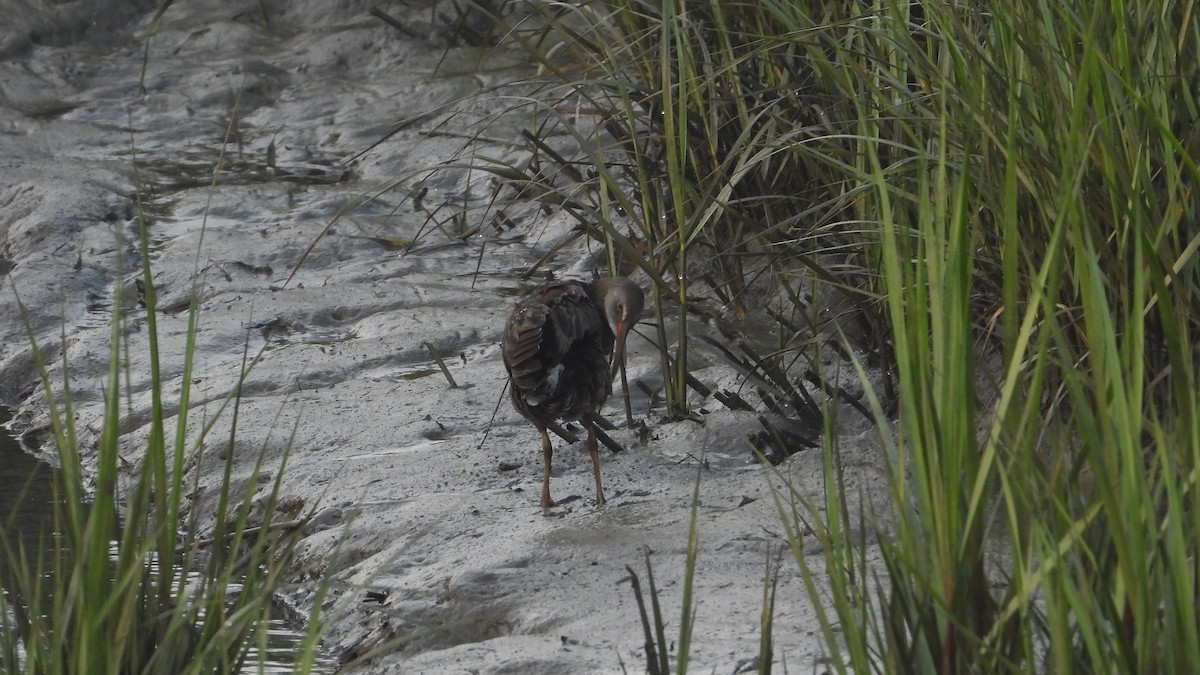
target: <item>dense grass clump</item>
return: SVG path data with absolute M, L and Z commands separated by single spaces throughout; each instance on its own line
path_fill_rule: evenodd
M 1200 327 L 1200 227 L 1195 189 L 1200 180 L 1200 25 L 1193 2 L 690 2 L 612 1 L 550 6 L 510 35 L 541 63 L 543 90 L 534 106 L 526 165 L 488 166 L 540 202 L 569 211 L 609 247 L 611 263 L 640 266 L 654 285 L 660 323 L 674 319 L 681 337 L 664 355 L 671 412 L 686 414 L 687 318 L 700 311 L 698 289 L 719 297 L 725 313 L 742 311 L 750 289 L 768 280 L 794 303 L 792 316 L 810 316 L 818 284 L 842 288 L 867 329 L 854 344 L 868 362 L 849 357 L 862 374 L 889 370 L 896 391 L 869 392 L 891 475 L 891 529 L 881 534 L 884 569 L 869 569 L 850 525 L 868 517 L 845 507 L 834 439 L 827 453 L 827 495 L 781 494 L 781 510 L 814 599 L 832 605 L 824 638 L 835 668 L 855 672 L 1200 672 L 1198 533 L 1200 445 L 1197 350 Z M 832 578 L 827 586 L 810 574 L 800 546 L 801 520 L 814 520 Z M 786 350 L 815 350 L 840 338 L 780 320 L 781 329 L 817 338 L 786 340 Z

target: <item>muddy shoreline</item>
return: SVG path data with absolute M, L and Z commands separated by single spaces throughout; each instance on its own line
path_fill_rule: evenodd
M 404 18 L 434 38 L 405 37 L 370 14 L 369 2 L 260 3 L 262 14 L 239 14 L 214 1 L 173 7 L 151 28 L 154 7 L 110 1 L 105 23 L 74 2 L 60 6 L 57 15 L 19 14 L 0 37 L 0 273 L 0 402 L 16 408 L 15 424 L 35 448 L 48 418 L 13 292 L 20 293 L 42 347 L 56 360 L 65 346 L 85 446 L 94 442 L 107 356 L 113 289 L 140 274 L 134 240 L 137 190 L 146 202 L 160 309 L 159 332 L 168 376 L 180 373 L 189 296 L 195 283 L 201 298 L 191 418 L 210 414 L 236 381 L 246 347 L 263 355 L 244 387 L 235 458 L 243 481 L 264 443 L 277 461 L 295 424 L 297 431 L 284 481 L 284 498 L 324 509 L 327 523 L 304 540 L 285 600 L 302 614 L 312 605 L 318 575 L 334 574 L 330 651 L 348 656 L 390 638 L 404 638 L 403 648 L 352 668 L 354 672 L 613 672 L 641 670 L 643 637 L 625 565 L 639 569 L 649 548 L 672 635 L 676 632 L 693 487 L 700 477 L 698 602 L 692 663 L 703 671 L 736 672 L 756 653 L 764 569 L 784 541 L 769 486 L 785 479 L 814 496 L 821 492 L 821 451 L 798 454 L 772 474 L 753 462 L 745 440 L 757 417 L 696 398 L 703 420 L 665 423 L 641 388 L 632 386 L 634 414 L 649 430 L 611 432 L 628 450 L 601 457 L 609 505 L 592 506 L 590 461 L 580 447 L 558 443 L 554 488 L 563 505 L 545 512 L 538 505 L 540 455 L 536 431 L 499 398 L 505 382 L 498 347 L 500 329 L 515 297 L 535 284 L 518 276 L 576 226 L 566 214 L 514 209 L 515 228 L 461 237 L 448 213 L 487 200 L 494 187 L 482 172 L 446 171 L 427 181 L 418 206 L 409 191 L 431 166 L 465 153 L 464 140 L 486 123 L 489 137 L 519 139 L 522 120 L 503 117 L 507 104 L 494 95 L 472 98 L 520 69 L 473 71 L 478 51 L 444 44 L 428 4 Z M 815 615 L 794 565 L 784 561 L 779 581 L 775 655 L 790 668 L 806 670 L 821 655 Z M 883 494 L 875 431 L 849 413 L 840 440 L 848 475 L 862 495 Z M 132 307 L 127 314 L 134 380 L 123 440 L 132 455 L 147 431 L 143 317 Z M 596 247 L 581 237 L 561 250 L 546 268 L 559 276 L 585 278 L 597 268 Z M 651 344 L 634 334 L 629 345 L 629 381 L 660 388 L 659 360 Z M 717 356 L 696 351 L 693 375 L 714 389 L 741 387 L 738 374 Z M 444 357 L 458 387 L 445 380 L 430 350 Z M 514 142 L 483 149 L 509 156 L 523 150 Z M 199 477 L 202 487 L 219 481 L 219 464 Z M 606 413 L 615 422 L 625 417 L 614 399 Z M 210 436 L 224 439 L 227 421 Z

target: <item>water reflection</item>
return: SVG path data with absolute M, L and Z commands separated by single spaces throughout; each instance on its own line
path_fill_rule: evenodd
M 37 556 L 28 562 L 34 567 L 41 561 L 44 565 L 49 561 L 48 553 L 53 550 L 54 494 L 53 484 L 55 469 L 21 450 L 17 441 L 4 430 L 0 429 L 0 521 L 0 577 L 7 581 L 9 573 L 9 555 L 5 555 L 5 549 L 17 550 L 18 544 L 23 546 L 28 553 Z M 0 424 L 6 423 L 11 415 L 7 410 L 0 408 Z
M 47 570 L 52 561 L 54 546 L 54 514 L 56 469 L 24 452 L 15 439 L 4 429 L 0 427 L 0 577 L 7 602 L 13 599 L 9 591 L 9 557 L 4 549 L 15 551 L 19 545 L 27 552 L 28 565 L 34 569 Z M 246 671 L 276 674 L 292 673 L 293 657 L 305 638 L 282 619 L 274 619 L 268 624 L 266 654 L 260 669 L 258 646 L 251 647 L 246 663 Z M 312 673 L 325 674 L 334 672 L 337 667 L 335 660 L 318 654 Z M 0 407 L 0 426 L 8 421 L 10 412 Z

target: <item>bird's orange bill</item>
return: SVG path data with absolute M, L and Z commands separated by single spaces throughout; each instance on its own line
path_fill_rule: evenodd
M 616 322 L 615 340 L 610 362 L 611 368 L 610 376 L 614 378 L 624 360 L 624 347 L 628 326 L 622 321 Z

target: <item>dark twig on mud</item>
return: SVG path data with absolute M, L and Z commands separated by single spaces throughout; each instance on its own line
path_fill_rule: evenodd
M 608 448 L 614 453 L 619 453 L 624 451 L 623 446 L 613 439 L 601 428 L 601 424 L 597 422 L 595 431 L 597 440 Z M 579 441 L 579 437 L 556 422 L 548 424 L 547 429 L 565 441 L 573 444 Z M 607 424 L 611 428 L 616 428 L 605 420 L 603 424 Z M 595 416 L 593 419 L 600 420 L 600 416 Z
M 606 431 L 612 431 L 617 429 L 616 425 L 600 415 L 593 415 L 592 419 L 597 426 Z
M 616 427 L 598 415 L 593 417 L 596 422 L 596 433 L 598 441 L 603 444 L 615 454 L 625 451 L 622 446 L 604 432 L 603 427 L 612 430 Z M 556 422 L 551 422 L 547 428 L 556 435 L 567 442 L 574 444 L 580 440 L 577 436 Z M 506 381 L 505 387 L 500 396 L 478 448 L 482 448 L 490 431 L 496 415 L 503 400 L 504 395 L 510 384 Z
M 771 389 L 775 386 L 758 372 L 757 368 L 754 364 L 747 362 L 732 352 L 727 346 L 708 336 L 702 335 L 698 338 L 712 346 L 723 354 L 736 369 L 746 378 L 748 383 L 767 389 Z
M 538 150 L 549 156 L 570 179 L 575 182 L 583 182 L 583 176 L 575 166 L 543 141 L 528 130 L 525 129 L 521 131 L 522 136 L 526 139 Z
M 771 381 L 778 390 L 786 394 L 792 407 L 799 416 L 810 424 L 818 424 L 822 421 L 821 407 L 804 387 L 795 387 L 788 378 L 786 373 L 777 365 L 773 359 L 761 357 L 746 341 L 738 341 L 738 345 L 754 364 L 755 368 Z
M 435 349 L 429 342 L 423 342 L 423 345 L 426 347 L 433 357 L 452 388 L 458 388 L 457 384 L 439 353 Z
M 547 427 L 553 433 L 569 443 L 573 444 L 579 441 L 579 437 L 561 425 L 557 422 L 550 422 Z
M 878 424 L 874 413 L 855 396 L 842 387 L 832 385 L 819 375 L 811 366 L 803 376 L 806 380 L 820 388 L 827 396 L 834 397 L 852 406 L 866 418 L 874 423 Z
M 754 412 L 754 407 L 747 402 L 739 395 L 735 392 L 727 390 L 724 391 L 714 392 L 713 396 L 730 410 L 736 410 Z
M 420 32 L 408 27 L 398 20 L 392 17 L 384 11 L 376 7 L 371 9 L 369 13 L 382 21 L 395 28 L 399 31 L 407 36 L 415 38 L 424 38 L 425 36 Z
M 767 314 L 777 321 L 780 325 L 794 333 L 800 333 L 805 331 L 781 313 L 767 306 L 765 310 Z M 825 343 L 835 351 L 843 360 L 850 361 L 851 357 L 849 353 L 843 345 L 836 340 L 827 340 Z M 815 324 L 809 321 L 809 331 L 819 336 L 822 335 Z
M 763 415 L 759 415 L 758 420 L 765 431 L 751 436 L 751 441 L 759 452 L 773 465 L 777 465 L 787 458 L 803 449 L 820 447 L 817 440 L 799 432 L 774 423 Z M 767 453 L 766 446 L 776 449 L 775 453 Z
M 600 428 L 596 427 L 595 432 L 598 440 L 607 447 L 615 454 L 621 452 L 625 449 Z

